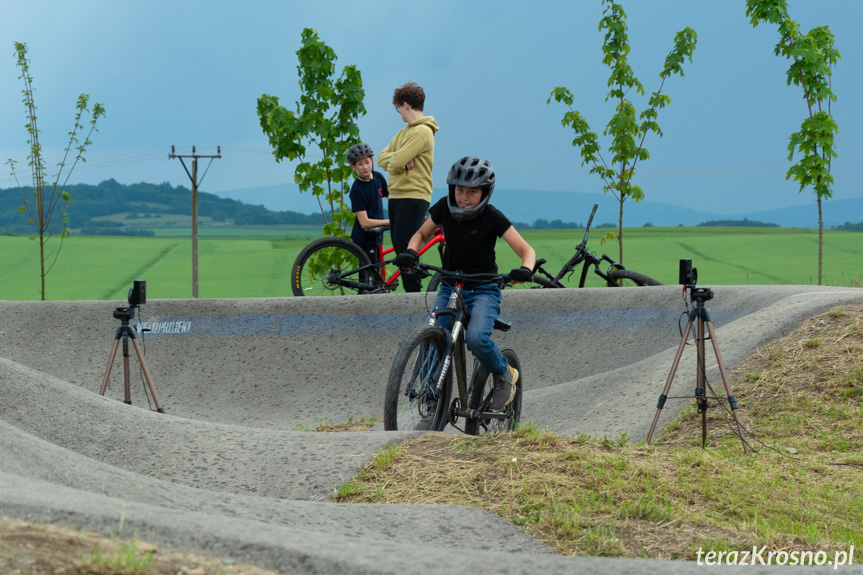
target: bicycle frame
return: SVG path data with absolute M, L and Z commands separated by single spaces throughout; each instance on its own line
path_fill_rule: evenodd
M 386 256 L 393 253 L 395 250 L 394 246 L 380 251 L 380 260 L 374 264 L 380 264 L 380 274 L 384 279 L 385 291 L 390 291 L 394 289 L 393 284 L 401 276 L 401 270 L 397 267 L 395 272 L 389 276 L 386 275 Z M 430 240 L 417 252 L 420 257 L 436 244 L 441 244 L 438 251 L 441 251 L 445 245 L 445 240 L 442 230 L 439 226 Z M 381 233 L 389 228 L 381 227 Z
M 367 293 L 377 293 L 393 291 L 397 288 L 395 282 L 401 274 L 401 270 L 397 268 L 395 272 L 388 277 L 384 274 L 387 261 L 384 256 L 393 252 L 395 248 L 391 247 L 381 251 L 378 261 L 356 268 L 331 274 L 328 280 L 331 284 L 359 290 L 363 290 Z M 422 255 L 435 245 L 442 251 L 445 244 L 444 235 L 439 227 L 436 233 L 420 250 L 417 254 Z M 358 281 L 352 278 L 369 269 L 380 270 L 378 273 L 380 278 L 370 281 Z M 389 229 L 386 225 L 366 230 L 380 234 Z
M 552 282 L 552 287 L 565 287 L 562 283 L 562 278 L 572 274 L 578 265 L 583 264 L 578 286 L 580 289 L 585 286 L 588 269 L 593 265 L 593 271 L 605 281 L 608 286 L 614 286 L 618 285 L 610 276 L 613 271 L 625 269 L 623 265 L 616 262 L 606 254 L 598 257 L 588 250 L 586 246 L 592 221 L 599 205 L 595 203 L 587 223 L 582 242 L 575 247 L 575 254 L 564 264 L 559 272 L 553 276 L 541 266 L 548 260 L 542 259 L 537 261 L 535 274 L 541 274 Z M 604 261 L 610 264 L 604 273 L 599 267 Z
M 449 329 L 444 328 L 447 338 L 444 359 L 441 370 L 436 382 L 437 394 L 441 393 L 451 366 L 454 368 L 458 393 L 459 408 L 450 410 L 450 416 L 461 417 L 472 419 L 488 418 L 493 419 L 507 419 L 508 413 L 484 412 L 480 409 L 474 409 L 468 404 L 474 380 L 478 372 L 478 361 L 475 357 L 470 385 L 468 384 L 466 370 L 466 346 L 463 336 L 465 319 L 468 315 L 462 295 L 464 287 L 464 279 L 458 279 L 452 289 L 446 308 L 442 310 L 433 310 L 429 321 L 429 325 L 436 325 L 439 317 L 448 315 L 451 319 L 451 325 Z M 444 269 L 419 263 L 418 269 L 429 269 L 445 273 Z M 495 318 L 495 329 L 509 329 L 507 324 Z

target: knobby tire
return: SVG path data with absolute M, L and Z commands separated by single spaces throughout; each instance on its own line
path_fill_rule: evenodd
M 551 280 L 543 276 L 535 273 L 531 281 L 537 284 L 543 288 L 564 288 L 567 287 L 558 281 Z
M 486 416 L 476 419 L 465 419 L 465 433 L 472 435 L 478 435 L 488 433 L 500 433 L 514 430 L 520 419 L 522 404 L 522 395 L 524 375 L 519 359 L 513 350 L 503 348 L 502 352 L 509 364 L 519 371 L 519 377 L 516 383 L 516 392 L 512 402 L 506 412 L 508 416 L 503 419 L 493 418 Z M 477 409 L 490 402 L 490 395 L 493 388 L 493 377 L 479 364 L 473 380 L 473 385 L 469 401 L 470 409 Z
M 336 237 L 323 237 L 310 243 L 298 254 L 291 271 L 291 288 L 294 296 L 354 295 L 362 292 L 356 287 L 341 285 L 330 280 L 333 276 L 371 264 L 369 257 L 361 248 L 346 238 Z M 369 270 L 352 274 L 346 279 L 355 282 L 373 283 L 374 272 Z
M 619 286 L 632 286 L 633 284 L 636 286 L 659 286 L 663 285 L 659 281 L 639 273 L 628 270 L 614 270 L 609 275 L 610 279 Z
M 436 383 L 443 365 L 447 337 L 442 327 L 428 325 L 422 325 L 413 331 L 399 348 L 391 369 L 386 390 L 384 410 L 384 422 L 385 430 L 412 430 L 416 429 L 442 431 L 448 421 L 448 409 L 452 386 L 452 365 L 449 370 L 440 393 L 436 392 Z

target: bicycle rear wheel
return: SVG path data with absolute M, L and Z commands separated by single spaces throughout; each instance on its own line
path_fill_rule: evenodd
M 624 270 L 613 270 L 609 275 L 610 279 L 619 286 L 627 287 L 638 286 L 661 286 L 662 284 L 658 281 L 645 275 L 628 270 L 622 269 Z
M 441 390 L 437 392 L 436 383 L 443 367 L 446 344 L 446 334 L 440 326 L 422 325 L 411 333 L 399 349 L 390 372 L 386 390 L 384 410 L 384 425 L 386 430 L 411 430 L 418 429 L 440 431 L 446 426 L 448 419 L 448 408 L 451 391 L 451 371 L 448 372 Z
M 338 279 L 342 274 L 371 264 L 369 258 L 361 248 L 349 240 L 339 237 L 323 237 L 310 243 L 298 254 L 291 271 L 291 288 L 294 296 L 352 295 L 363 292 L 357 287 L 346 286 Z M 355 273 L 343 279 L 356 283 L 373 284 L 376 273 L 371 268 Z
M 512 402 L 506 409 L 504 418 L 492 417 L 485 413 L 479 419 L 466 419 L 465 424 L 465 433 L 472 435 L 507 432 L 514 430 L 520 419 L 524 376 L 519 359 L 513 350 L 503 348 L 502 352 L 510 365 L 519 371 L 519 377 L 516 383 L 516 392 Z M 484 411 L 490 403 L 493 389 L 493 378 L 480 364 L 472 381 L 473 385 L 469 401 L 470 408 Z

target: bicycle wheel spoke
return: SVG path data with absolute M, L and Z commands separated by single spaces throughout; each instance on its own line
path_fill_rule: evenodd
M 445 426 L 447 421 L 446 407 L 448 402 L 449 386 L 447 381 L 441 391 L 437 391 L 437 384 L 442 366 L 445 347 L 445 337 L 441 329 L 430 326 L 422 326 L 400 348 L 393 365 L 388 382 L 384 414 L 385 426 L 386 430 L 400 430 L 423 429 L 438 430 Z
M 513 351 L 508 348 L 502 351 L 508 362 L 521 373 L 516 384 L 516 392 L 512 402 L 502 414 L 498 412 L 482 413 L 481 417 L 476 419 L 467 419 L 465 425 L 465 432 L 472 435 L 476 435 L 488 433 L 500 433 L 514 430 L 520 418 L 522 401 L 523 379 L 523 374 L 519 360 Z M 470 399 L 471 409 L 479 411 L 481 407 L 490 405 L 493 388 L 493 378 L 485 369 L 480 366 L 473 378 L 473 388 Z

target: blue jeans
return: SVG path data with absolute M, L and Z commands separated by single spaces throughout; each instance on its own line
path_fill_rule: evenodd
M 508 363 L 497 345 L 491 338 L 493 330 L 494 321 L 499 315 L 502 296 L 500 287 L 496 284 L 484 284 L 472 290 L 463 290 L 463 296 L 465 305 L 471 316 L 465 334 L 465 341 L 468 348 L 491 375 L 503 373 L 507 370 Z M 441 285 L 432 309 L 437 310 L 445 309 L 452 290 L 451 286 Z M 450 326 L 451 316 L 439 316 L 436 324 L 446 327 Z

